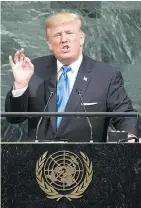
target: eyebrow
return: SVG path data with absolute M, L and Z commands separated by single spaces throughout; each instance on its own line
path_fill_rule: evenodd
M 69 32 L 74 33 L 74 31 L 70 30 L 66 30 L 63 32 L 67 32 L 65 33 Z M 56 32 L 54 35 L 58 34 L 62 34 L 62 32 Z

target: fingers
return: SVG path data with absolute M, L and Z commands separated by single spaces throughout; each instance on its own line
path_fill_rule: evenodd
M 9 61 L 12 68 L 16 65 L 14 64 L 20 63 L 23 69 L 25 68 L 32 69 L 34 68 L 33 64 L 32 64 L 30 59 L 26 57 L 25 57 L 24 53 L 24 49 L 22 47 L 20 50 L 16 52 L 14 58 L 14 62 L 12 56 L 9 56 Z
M 19 52 L 18 50 L 15 54 L 14 58 L 14 62 L 17 63 L 19 62 Z
M 25 57 L 24 53 L 24 49 L 22 47 L 21 50 L 19 52 L 20 55 L 19 60 L 21 63 L 23 61 Z
M 15 63 L 22 62 L 24 59 L 25 58 L 24 53 L 24 49 L 22 47 L 20 50 L 15 53 L 14 60 Z
M 32 64 L 30 59 L 28 58 L 29 59 L 28 62 L 30 68 L 33 68 L 33 64 Z
M 12 56 L 9 56 L 9 62 L 11 66 L 11 68 L 13 68 L 15 64 L 14 64 Z
M 23 53 L 24 55 L 24 48 L 21 48 L 20 53 Z
M 22 62 L 22 67 L 24 68 L 28 67 L 26 68 L 33 68 L 33 64 L 32 64 L 30 59 L 26 57 L 25 56 L 23 63 Z
M 133 139 L 131 140 L 129 140 L 128 143 L 135 143 L 135 140 Z

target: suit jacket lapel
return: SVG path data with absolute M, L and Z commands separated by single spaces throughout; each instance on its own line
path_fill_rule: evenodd
M 56 112 L 57 108 L 57 93 L 56 89 L 57 85 L 57 62 L 54 56 L 54 59 L 52 63 L 48 66 L 49 70 L 51 70 L 51 74 L 50 79 L 45 81 L 45 85 L 46 99 L 46 104 L 48 100 L 51 92 L 55 93 L 54 94 L 50 100 L 49 104 L 48 105 L 47 111 L 50 112 Z M 52 117 L 52 115 L 50 118 L 52 126 L 54 132 L 56 132 L 56 117 Z
M 91 75 L 92 67 L 86 56 L 83 56 L 83 60 L 81 64 L 80 68 L 78 72 L 77 77 L 75 82 L 70 96 L 66 107 L 66 112 L 74 112 L 76 111 L 78 106 L 80 103 L 80 98 L 78 94 L 76 93 L 76 89 L 82 90 L 81 91 L 82 97 L 91 79 Z M 57 135 L 64 131 L 64 130 L 71 120 L 71 117 L 63 117 L 62 121 L 59 128 L 57 132 Z

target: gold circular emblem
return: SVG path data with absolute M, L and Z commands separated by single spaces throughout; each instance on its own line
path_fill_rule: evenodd
M 67 151 L 59 151 L 49 156 L 45 163 L 44 168 L 44 172 L 43 172 L 47 183 L 51 186 L 57 190 L 66 191 L 73 189 L 81 182 L 83 178 L 84 170 L 83 164 L 79 157 L 75 154 L 71 152 Z
M 47 157 L 48 152 L 46 152 L 41 156 L 37 162 L 36 167 L 36 178 L 39 185 L 42 190 L 47 194 L 47 198 L 60 200 L 60 198 L 64 197 L 70 200 L 73 198 L 80 198 L 89 185 L 92 179 L 93 172 L 92 167 L 92 163 L 89 159 L 84 153 L 80 152 L 82 159 L 72 152 L 63 150 L 64 151 L 58 151 Z

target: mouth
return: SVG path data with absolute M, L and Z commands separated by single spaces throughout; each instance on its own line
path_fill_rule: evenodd
M 70 47 L 67 45 L 66 45 L 62 47 L 62 52 L 65 53 L 69 52 Z

